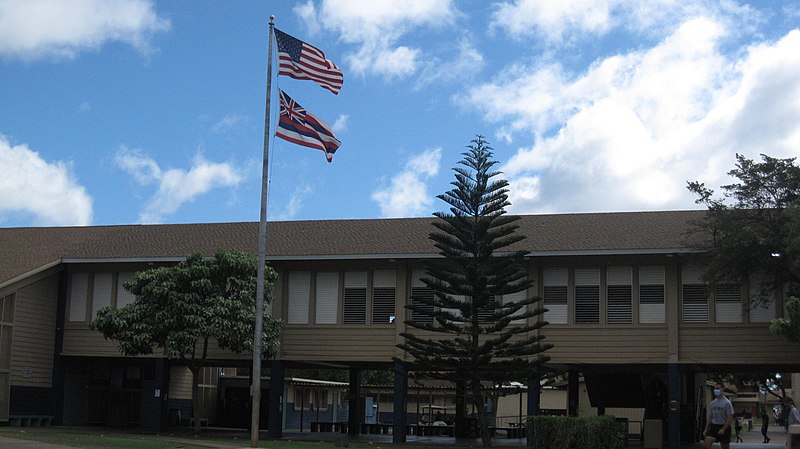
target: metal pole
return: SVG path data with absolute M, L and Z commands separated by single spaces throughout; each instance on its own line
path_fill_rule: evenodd
M 258 252 L 257 285 L 256 296 L 252 378 L 251 392 L 252 398 L 251 429 L 251 447 L 256 448 L 259 442 L 260 409 L 261 397 L 261 369 L 263 322 L 265 286 L 264 284 L 267 231 L 268 166 L 269 154 L 270 120 L 271 90 L 274 16 L 270 16 L 269 31 L 268 61 L 266 91 L 265 121 L 263 148 L 262 184 L 261 195 Z

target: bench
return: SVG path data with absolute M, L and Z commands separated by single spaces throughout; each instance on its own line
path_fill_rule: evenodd
M 186 427 L 190 427 L 190 428 L 194 426 L 194 418 L 180 418 L 181 426 Z M 200 418 L 200 426 L 203 427 L 208 427 L 208 419 L 206 418 Z
M 9 426 L 16 427 L 32 427 L 49 426 L 53 425 L 54 417 L 45 415 L 11 415 L 9 418 Z
M 523 438 L 525 429 L 525 427 L 515 426 L 489 426 L 488 428 L 490 436 L 494 437 L 497 431 L 501 431 L 505 432 L 506 438 L 511 439 L 516 439 Z
M 347 433 L 347 422 L 317 421 L 311 421 L 310 428 L 311 432 L 326 432 Z
M 361 434 L 392 434 L 393 424 L 379 423 L 361 423 Z

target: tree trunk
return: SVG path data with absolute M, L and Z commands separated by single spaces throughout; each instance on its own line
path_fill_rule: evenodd
M 491 448 L 492 442 L 492 438 L 489 432 L 485 417 L 485 409 L 480 379 L 478 378 L 474 378 L 471 380 L 472 398 L 477 411 L 477 419 L 482 443 L 484 448 Z
M 199 381 L 200 368 L 196 366 L 191 366 L 190 370 L 192 374 L 192 407 L 193 429 L 195 434 L 200 434 L 201 430 L 200 413 Z

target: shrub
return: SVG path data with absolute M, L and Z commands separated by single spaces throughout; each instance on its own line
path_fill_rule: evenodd
M 580 417 L 544 416 L 527 417 L 528 446 L 537 449 L 618 449 L 624 447 L 626 430 L 623 423 L 617 422 L 613 416 Z

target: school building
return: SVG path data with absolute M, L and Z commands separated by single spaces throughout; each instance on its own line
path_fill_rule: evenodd
M 628 412 L 664 422 L 669 445 L 677 448 L 678 439 L 690 441 L 697 434 L 697 410 L 703 400 L 707 373 L 762 371 L 800 372 L 800 347 L 771 335 L 767 323 L 782 313 L 784 297 L 773 297 L 765 307 L 749 308 L 749 285 L 723 284 L 711 289 L 701 281 L 702 266 L 687 236 L 691 221 L 702 217 L 703 211 L 651 212 L 526 215 L 517 222 L 526 238 L 510 249 L 528 251 L 526 265 L 534 286 L 528 293 L 542 297 L 549 324 L 540 331 L 552 345 L 550 367 L 568 373 L 566 414 Z M 233 223 L 20 228 L 0 228 L 0 422 L 34 416 L 53 417 L 53 422 L 68 425 L 137 425 L 159 428 L 191 415 L 187 371 L 159 354 L 143 357 L 121 357 L 116 345 L 87 326 L 99 309 L 106 306 L 122 307 L 136 299 L 121 287 L 139 270 L 177 262 L 190 253 L 212 254 L 219 249 L 257 252 L 258 223 Z M 359 375 L 366 369 L 394 369 L 391 410 L 413 409 L 403 352 L 397 348 L 411 313 L 404 307 L 414 296 L 431 294 L 420 281 L 427 260 L 439 257 L 429 238 L 432 218 L 269 222 L 267 260 L 279 275 L 270 312 L 285 322 L 278 357 L 264 362 L 263 428 L 278 437 L 287 427 L 287 408 L 306 409 L 295 400 L 295 382 L 286 378 L 288 368 L 324 368 L 348 370 L 350 382 L 340 403 L 346 405 L 348 432 L 359 432 L 366 415 Z M 244 382 L 219 380 L 249 366 L 250 357 L 216 349 L 209 354 L 213 365 L 201 382 L 204 397 L 202 414 L 213 422 L 225 406 L 224 416 L 242 416 L 248 397 Z M 522 407 L 530 415 L 543 408 L 538 379 L 530 378 Z M 394 441 L 404 441 L 410 417 L 404 413 L 392 413 Z M 312 402 L 324 400 L 309 395 L 309 425 L 315 415 Z M 586 394 L 580 394 L 579 379 L 584 379 Z M 333 403 L 332 392 L 323 402 Z

